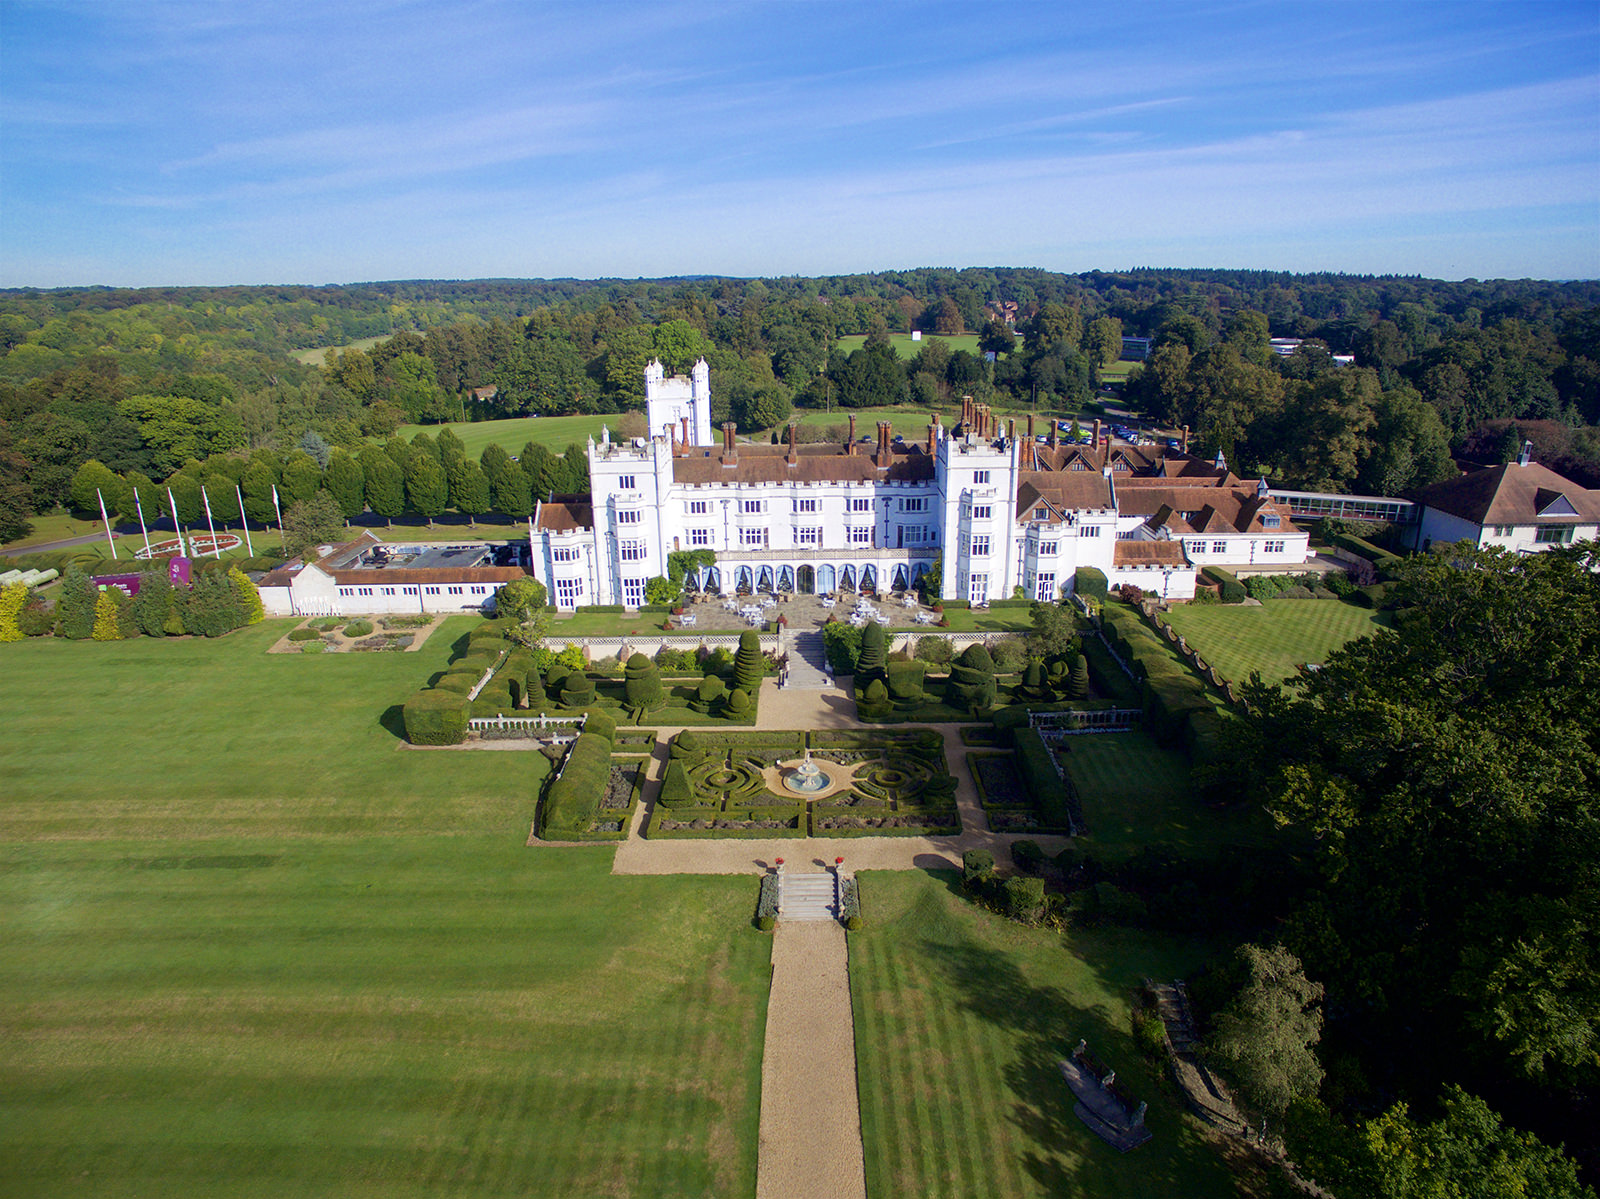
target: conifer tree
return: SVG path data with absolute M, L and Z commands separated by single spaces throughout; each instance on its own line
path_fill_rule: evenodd
M 93 581 L 75 564 L 68 565 L 56 603 L 56 614 L 61 623 L 61 634 L 70 639 L 82 640 L 92 637 L 96 615 L 97 591 Z
M 97 641 L 113 641 L 122 639 L 118 623 L 118 606 L 109 589 L 97 592 L 92 638 Z

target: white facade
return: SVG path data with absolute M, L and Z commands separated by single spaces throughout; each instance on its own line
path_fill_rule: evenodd
M 711 421 L 709 368 L 704 359 L 699 359 L 688 378 L 680 376 L 666 376 L 659 360 L 653 360 L 646 366 L 645 379 L 648 425 L 651 437 L 665 437 L 696 446 L 710 446 L 713 438 Z
M 1070 589 L 1079 567 L 1099 568 L 1113 587 L 1126 582 L 1174 600 L 1193 598 L 1197 564 L 1292 567 L 1305 563 L 1308 539 L 1267 496 L 1264 485 L 1241 485 L 1225 468 L 1185 457 L 1153 466 L 1129 447 L 1099 452 L 1093 472 L 1064 451 L 1012 435 L 1002 436 L 988 411 L 970 406 L 958 434 L 932 424 L 925 443 L 896 442 L 882 423 L 876 444 L 852 438 L 843 445 L 736 445 L 729 425 L 718 448 L 702 425 L 687 443 L 668 403 L 710 401 L 697 381 L 662 381 L 657 363 L 646 372 L 657 435 L 624 444 L 605 438 L 589 447 L 592 510 L 568 504 L 542 505 L 533 522 L 532 567 L 558 610 L 585 605 L 642 606 L 649 579 L 667 575 L 670 553 L 704 549 L 715 553 L 715 565 L 701 568 L 688 581 L 696 588 L 726 593 L 775 589 L 808 592 L 904 589 L 939 564 L 943 597 L 981 603 L 1014 596 L 1055 599 Z M 1166 493 L 1205 511 L 1203 538 L 1184 521 L 1196 513 L 1171 511 L 1159 502 Z M 1161 471 L 1163 477 L 1132 479 L 1134 467 Z

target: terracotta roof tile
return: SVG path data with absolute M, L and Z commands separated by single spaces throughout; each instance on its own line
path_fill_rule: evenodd
M 1183 567 L 1189 565 L 1181 541 L 1170 540 L 1150 541 L 1119 541 L 1115 543 L 1113 561 L 1114 566 L 1121 567 L 1144 565 Z
M 1513 525 L 1539 522 L 1600 523 L 1600 493 L 1589 491 L 1535 462 L 1524 466 L 1512 463 L 1468 473 L 1425 489 L 1418 499 L 1431 508 L 1483 525 Z M 1556 492 L 1567 499 L 1578 516 L 1540 516 L 1541 511 L 1548 507 Z

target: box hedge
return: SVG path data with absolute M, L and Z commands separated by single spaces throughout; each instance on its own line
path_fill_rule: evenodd
M 402 713 L 408 742 L 418 745 L 451 745 L 461 743 L 466 736 L 469 704 L 464 695 L 440 690 L 425 690 L 417 693 L 403 706 Z
M 1057 773 L 1052 752 L 1036 728 L 1016 729 L 1014 763 L 1021 777 L 1026 791 L 1033 796 L 1040 812 L 1042 823 L 1052 830 L 1069 831 L 1072 825 L 1070 783 Z
M 1089 567 L 1078 567 L 1074 577 L 1074 590 L 1077 595 L 1090 600 L 1105 601 L 1108 593 L 1108 582 L 1105 574 L 1097 568 Z
M 607 741 L 614 743 L 618 727 L 615 719 L 603 709 L 592 707 L 585 711 L 585 722 L 583 728 L 583 733 L 602 738 Z
M 1234 574 L 1217 566 L 1207 566 L 1202 568 L 1201 575 L 1208 582 L 1219 587 L 1222 602 L 1228 604 L 1242 603 L 1247 597 L 1248 593 L 1245 587 Z
M 570 747 L 560 775 L 548 788 L 541 827 L 552 832 L 586 832 L 594 820 L 602 797 L 609 783 L 611 744 L 606 738 L 585 732 L 580 734 Z

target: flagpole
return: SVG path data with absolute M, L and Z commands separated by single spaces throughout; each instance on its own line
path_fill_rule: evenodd
M 213 557 L 220 560 L 220 547 L 216 536 L 213 517 L 209 504 L 209 497 L 203 485 L 201 491 L 213 548 Z
M 142 502 L 136 485 L 134 488 L 137 512 L 144 542 L 147 560 L 152 556 L 149 538 L 145 520 L 142 510 Z
M 277 517 L 277 521 L 280 531 L 280 538 L 284 534 L 282 518 L 282 513 L 278 494 L 274 483 L 271 489 L 274 506 Z
M 189 556 L 176 505 L 170 486 L 167 489 L 179 545 L 179 555 L 185 557 Z
M 253 546 L 251 540 L 241 492 L 238 484 L 236 482 L 236 495 L 241 515 L 241 522 L 245 536 L 249 556 L 254 557 Z
M 117 558 L 117 551 L 109 522 L 109 518 L 101 489 L 97 488 L 97 496 L 100 506 L 113 561 Z

